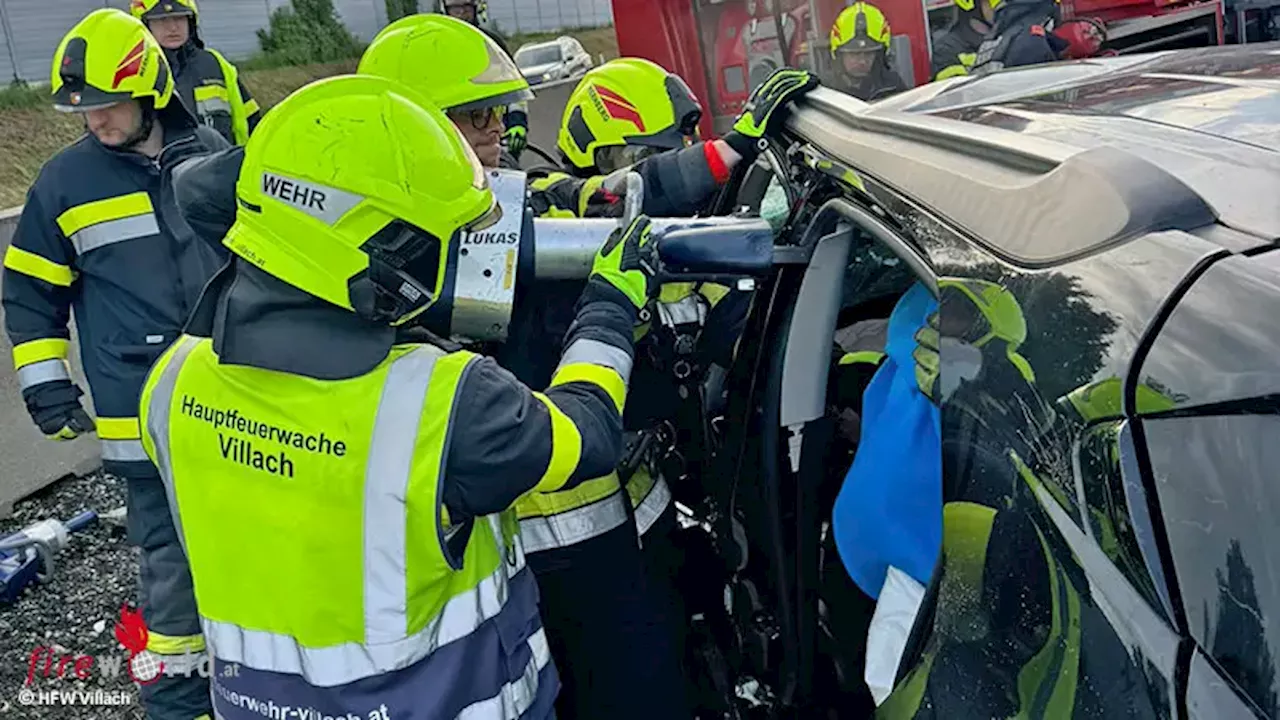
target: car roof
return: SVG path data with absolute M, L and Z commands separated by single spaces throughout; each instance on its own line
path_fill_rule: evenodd
M 516 52 L 519 53 L 528 50 L 539 49 L 545 47 L 560 47 L 564 38 L 563 37 L 545 41 L 525 44 L 519 47 Z
M 1217 47 L 1062 63 L 962 80 L 916 101 L 900 98 L 898 111 L 934 115 L 1053 140 L 1084 149 L 1110 146 L 1123 148 L 1159 166 L 1193 188 L 1215 211 L 1224 224 L 1267 238 L 1280 237 L 1280 232 L 1280 135 L 1280 44 Z
M 1216 222 L 1268 242 L 1280 235 L 1280 126 L 1271 119 L 1280 116 L 1280 45 L 1220 47 L 1059 63 L 932 83 L 869 105 L 839 93 L 815 92 L 790 124 L 797 132 L 858 170 L 868 172 L 994 245 L 1013 260 L 1041 266 L 1148 232 L 1173 229 L 1190 231 Z

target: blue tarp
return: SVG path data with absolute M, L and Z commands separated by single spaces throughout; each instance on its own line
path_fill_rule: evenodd
M 938 305 L 924 285 L 917 283 L 899 301 L 890 317 L 885 360 L 864 392 L 860 441 L 854 461 L 847 474 L 833 510 L 833 534 L 842 561 L 853 580 L 870 596 L 877 599 L 889 566 L 897 567 L 925 586 L 929 583 L 940 548 L 942 523 L 940 429 L 940 410 L 917 389 L 912 354 L 916 346 L 914 335 Z

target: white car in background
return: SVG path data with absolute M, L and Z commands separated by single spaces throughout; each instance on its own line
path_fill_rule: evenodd
M 522 73 L 531 85 L 535 85 L 578 76 L 593 67 L 593 60 L 577 39 L 567 36 L 562 36 L 554 40 L 523 45 L 515 52 L 514 59 Z

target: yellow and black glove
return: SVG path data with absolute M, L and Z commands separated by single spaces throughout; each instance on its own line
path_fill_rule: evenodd
M 656 292 L 657 288 L 653 278 L 653 271 L 643 259 L 643 253 L 650 240 L 651 223 L 647 216 L 639 215 L 628 227 L 615 230 L 596 255 L 593 266 L 592 275 L 600 278 L 622 292 L 637 309 L 642 308 Z
M 921 327 L 914 335 L 917 345 L 912 354 L 914 362 L 915 377 L 918 389 L 936 405 L 939 401 L 939 382 L 941 361 L 938 325 L 938 315 L 935 311 L 929 315 L 927 324 Z
M 731 131 L 723 139 L 737 152 L 745 158 L 753 158 L 758 154 L 757 143 L 765 135 L 777 131 L 785 115 L 788 104 L 821 85 L 816 75 L 805 70 L 782 68 L 776 71 L 751 93 L 742 112 L 736 120 Z
M 518 161 L 527 146 L 528 126 L 527 114 L 519 110 L 508 110 L 503 117 L 506 128 L 504 136 L 508 152 Z

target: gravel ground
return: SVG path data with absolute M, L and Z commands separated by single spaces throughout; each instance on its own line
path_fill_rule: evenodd
M 49 705 L 23 705 L 19 698 L 34 648 L 54 646 L 58 655 L 93 656 L 96 671 L 99 657 L 128 657 L 114 638 L 113 629 L 123 603 L 136 603 L 137 551 L 126 544 L 124 528 L 101 521 L 72 536 L 67 548 L 58 556 L 55 574 L 47 583 L 30 587 L 14 606 L 0 606 L 0 718 L 91 720 L 143 720 L 135 686 L 119 677 L 105 678 L 94 674 L 87 680 L 76 679 L 67 665 L 68 680 L 36 679 L 33 690 L 125 691 L 136 698 L 127 706 Z M 110 475 L 95 474 L 83 477 L 65 479 L 16 505 L 13 516 L 0 521 L 0 537 L 48 517 L 65 521 L 87 508 L 101 513 L 125 505 L 124 482 Z M 37 676 L 43 665 L 43 659 L 37 666 Z

